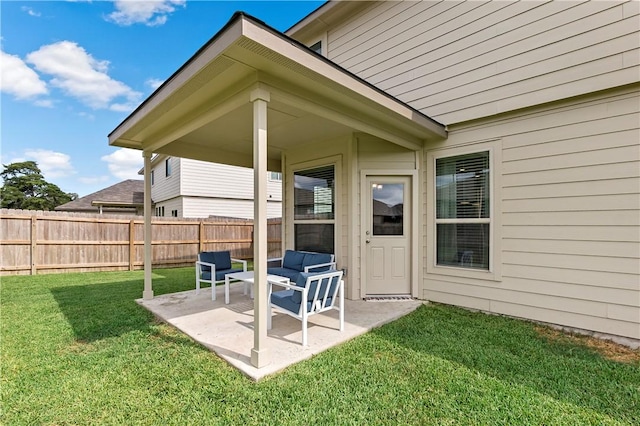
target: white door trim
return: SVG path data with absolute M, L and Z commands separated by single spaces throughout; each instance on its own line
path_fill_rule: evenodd
M 360 253 L 360 298 L 364 298 L 367 294 L 366 272 L 367 264 L 366 266 L 367 253 L 365 229 L 367 226 L 367 206 L 363 201 L 369 192 L 366 183 L 368 176 L 405 176 L 410 178 L 411 184 L 411 189 L 410 193 L 412 198 L 411 210 L 409 219 L 411 223 L 411 231 L 412 233 L 410 246 L 411 250 L 410 258 L 411 284 L 411 296 L 418 298 L 418 285 L 419 281 L 418 266 L 420 262 L 419 255 L 420 232 L 419 225 L 419 207 L 420 201 L 419 196 L 419 170 L 413 170 L 407 171 L 403 170 L 375 169 L 362 169 L 360 172 L 360 222 L 359 231 Z

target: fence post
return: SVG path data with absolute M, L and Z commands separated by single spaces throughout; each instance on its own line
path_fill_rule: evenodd
M 201 221 L 199 223 L 199 246 L 198 253 L 203 252 L 204 250 L 204 223 L 205 222 Z
M 132 219 L 129 224 L 129 271 L 133 271 L 134 269 L 135 253 L 135 224 L 133 219 Z
M 31 241 L 31 251 L 30 255 L 31 259 L 31 275 L 36 275 L 37 273 L 36 261 L 37 243 L 37 218 L 34 214 L 31 217 L 31 235 L 30 233 Z

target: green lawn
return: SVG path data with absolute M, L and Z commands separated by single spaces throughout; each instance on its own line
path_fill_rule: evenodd
M 410 315 L 255 384 L 220 359 L 170 327 L 155 322 L 152 316 L 133 301 L 142 293 L 142 272 L 45 275 L 30 277 L 3 277 L 1 285 L 1 425 L 131 424 L 172 425 L 322 424 L 353 425 L 397 424 L 518 425 L 640 424 L 640 364 L 637 351 L 628 353 L 626 362 L 612 361 L 584 344 L 584 340 L 565 337 L 525 322 L 438 305 L 426 305 Z M 154 291 L 158 294 L 190 289 L 194 287 L 193 268 L 155 270 Z

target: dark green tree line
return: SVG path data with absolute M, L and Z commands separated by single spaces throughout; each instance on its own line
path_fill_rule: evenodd
M 3 180 L 3 185 L 0 189 L 1 208 L 35 210 L 53 210 L 55 207 L 73 200 L 77 198 L 77 194 L 64 192 L 56 185 L 45 180 L 36 162 L 32 161 L 26 161 L 12 163 L 8 165 L 3 165 L 3 170 L 0 176 Z

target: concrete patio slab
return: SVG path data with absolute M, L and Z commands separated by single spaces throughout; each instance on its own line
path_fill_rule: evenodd
M 399 318 L 417 309 L 423 302 L 412 300 L 375 302 L 345 300 L 345 328 L 343 332 L 339 332 L 338 311 L 310 316 L 308 332 L 309 345 L 305 348 L 301 344 L 301 322 L 284 314 L 274 311 L 272 328 L 269 332 L 266 346 L 270 363 L 262 368 L 258 369 L 251 365 L 250 356 L 253 345 L 253 300 L 243 294 L 244 283 L 235 283 L 230 286 L 230 305 L 224 305 L 224 286 L 217 287 L 217 301 L 211 301 L 211 292 L 209 288 L 203 289 L 198 296 L 194 290 L 157 296 L 151 300 L 138 299 L 136 302 L 150 311 L 161 320 L 172 325 L 212 351 L 254 380 L 258 380 L 349 340 L 370 330 Z

